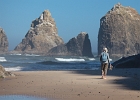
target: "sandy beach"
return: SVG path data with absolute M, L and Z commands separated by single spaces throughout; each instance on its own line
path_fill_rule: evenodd
M 13 77 L 7 77 L 4 79 L 0 79 L 0 95 L 22 95 L 35 96 L 49 98 L 49 100 L 140 100 L 140 69 L 135 68 L 133 69 L 117 69 L 109 70 L 108 73 L 107 79 L 101 79 L 100 70 L 86 70 L 66 71 L 26 71 L 12 72 L 17 76 Z

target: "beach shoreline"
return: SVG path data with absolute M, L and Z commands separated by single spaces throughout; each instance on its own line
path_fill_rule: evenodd
M 0 96 L 7 95 L 21 95 L 34 96 L 46 98 L 49 98 L 49 100 L 92 100 L 90 99 L 99 100 L 126 100 L 124 99 L 131 100 L 139 100 L 140 98 L 140 69 L 138 68 L 133 68 L 129 69 L 125 68 L 127 69 L 113 69 L 112 71 L 108 71 L 107 79 L 101 79 L 101 74 L 100 70 L 81 70 L 61 71 L 23 71 L 11 72 L 16 75 L 14 76 L 16 77 L 7 77 L 4 79 L 0 79 Z

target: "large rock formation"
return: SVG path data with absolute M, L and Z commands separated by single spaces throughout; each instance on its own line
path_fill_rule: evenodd
M 8 40 L 6 35 L 3 29 L 1 27 L 0 29 L 0 53 L 7 52 L 8 50 Z
M 47 10 L 45 10 L 41 15 L 40 17 L 33 21 L 32 22 L 30 30 L 29 30 L 25 36 L 25 37 L 19 45 L 18 44 L 14 50 L 19 51 L 21 51 L 25 53 L 34 53 L 43 54 L 47 53 L 50 49 L 58 45 L 64 44 L 63 39 L 58 36 L 57 29 L 54 19 L 51 17 L 51 13 Z
M 78 36 L 71 39 L 70 39 L 68 43 L 61 45 L 58 46 L 51 49 L 48 53 L 50 55 L 62 55 L 69 56 L 67 55 L 72 56 L 84 56 L 93 57 L 91 49 L 91 45 L 88 34 L 84 32 L 80 32 L 82 33 L 78 34 Z
M 131 56 L 127 57 L 124 57 L 118 60 L 111 64 L 116 68 L 140 68 L 140 54 Z
M 117 57 L 124 56 L 129 56 L 131 55 L 140 53 L 140 16 L 135 9 L 134 9 L 130 7 L 125 7 L 118 3 L 118 4 L 113 7 L 107 14 L 100 19 L 100 27 L 98 35 L 98 53 L 99 55 L 102 51 L 102 48 L 105 47 L 107 47 L 109 50 L 110 56 L 119 56 Z

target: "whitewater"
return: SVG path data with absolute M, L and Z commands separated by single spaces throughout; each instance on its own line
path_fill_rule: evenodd
M 98 57 L 93 58 L 83 57 L 67 56 L 43 56 L 31 54 L 23 54 L 25 55 L 19 54 L 9 54 L 5 55 L 0 55 L 0 65 L 2 65 L 5 69 L 7 71 L 39 71 L 56 70 L 88 70 L 96 70 L 100 68 L 100 64 L 99 59 Z

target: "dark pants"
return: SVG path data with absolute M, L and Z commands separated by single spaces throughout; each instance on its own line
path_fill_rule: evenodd
M 106 76 L 107 75 L 108 63 L 101 63 L 102 76 Z

